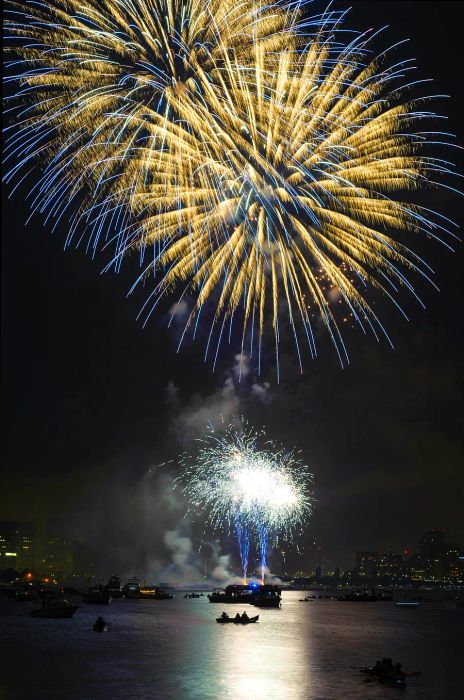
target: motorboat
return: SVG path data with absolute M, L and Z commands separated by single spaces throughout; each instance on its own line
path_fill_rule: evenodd
M 398 607 L 405 608 L 416 608 L 420 606 L 422 601 L 418 600 L 402 600 L 396 602 L 396 606 Z
M 56 600 L 51 600 L 41 608 L 31 610 L 30 616 L 34 617 L 51 618 L 71 618 L 79 606 L 74 605 L 63 599 L 58 599 Z
M 137 599 L 141 597 L 140 592 L 140 579 L 137 577 L 131 577 L 123 587 L 122 592 L 123 590 L 123 597 L 130 599 Z
M 257 607 L 279 608 L 281 604 L 281 588 L 275 585 L 267 584 L 268 585 L 263 585 L 256 589 L 256 591 L 252 599 L 251 604 Z
M 166 600 L 174 598 L 174 595 L 166 592 L 160 589 L 156 586 L 144 586 L 139 589 L 139 597 L 143 599 Z

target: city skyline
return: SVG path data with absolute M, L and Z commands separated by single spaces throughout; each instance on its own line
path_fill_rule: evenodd
M 383 552 L 358 550 L 351 556 L 355 566 L 341 567 L 327 557 L 321 544 L 314 543 L 312 555 L 301 556 L 300 562 L 293 571 L 289 570 L 285 552 L 278 548 L 269 548 L 269 567 L 268 576 L 293 578 L 299 580 L 310 578 L 317 583 L 324 580 L 347 585 L 359 585 L 366 581 L 378 581 L 388 585 L 389 579 L 397 585 L 416 582 L 464 584 L 464 550 L 459 543 L 451 543 L 442 530 L 431 529 L 422 535 L 411 550 L 396 552 L 390 549 Z M 60 581 L 70 581 L 74 579 L 104 578 L 111 571 L 120 569 L 119 563 L 98 559 L 98 553 L 92 550 L 89 541 L 75 540 L 43 529 L 37 537 L 35 523 L 28 522 L 2 521 L 0 525 L 0 571 L 15 570 L 19 573 L 31 571 L 43 576 L 50 576 Z M 126 576 L 138 574 L 148 581 L 156 582 L 161 570 L 137 570 L 130 561 L 122 571 Z M 196 563 L 198 581 L 208 580 L 208 569 L 214 569 L 214 560 L 209 568 L 208 559 L 197 552 Z M 230 558 L 228 571 L 224 570 L 224 582 L 235 579 L 240 570 L 239 560 L 235 556 L 235 562 Z M 250 571 L 258 576 L 258 557 L 250 557 Z M 172 583 L 182 582 L 182 571 L 171 570 Z M 196 569 L 193 563 L 188 574 L 193 575 Z

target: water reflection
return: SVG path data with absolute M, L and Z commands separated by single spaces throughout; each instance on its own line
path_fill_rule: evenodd
M 403 610 L 390 603 L 342 603 L 326 600 L 298 603 L 299 593 L 284 593 L 282 610 L 260 610 L 260 623 L 246 626 L 218 625 L 214 619 L 222 613 L 221 606 L 209 604 L 206 599 L 162 601 L 115 601 L 103 615 L 111 623 L 107 634 L 99 635 L 92 632 L 92 625 L 101 609 L 94 605 L 81 606 L 72 620 L 44 620 L 28 617 L 29 604 L 0 598 L 0 697 L 16 700 L 29 697 L 51 700 L 257 700 L 272 698 L 276 700 L 384 700 L 389 693 L 381 684 L 366 684 L 357 669 L 387 655 L 401 662 L 406 670 L 422 670 L 423 676 L 409 679 L 407 691 L 408 700 L 431 698 L 442 700 L 461 697 L 464 683 L 463 666 L 458 662 L 462 644 L 464 610 L 424 606 L 417 610 Z M 244 611 L 242 606 L 226 606 L 229 615 Z
M 237 625 L 218 626 L 219 635 L 216 634 L 218 662 L 224 675 L 225 685 L 225 697 L 239 700 L 253 698 L 257 699 L 273 697 L 278 698 L 288 697 L 298 700 L 308 697 L 309 676 L 308 659 L 308 640 L 301 637 L 301 632 L 294 635 L 296 622 L 293 607 L 291 603 L 284 610 L 259 610 L 260 618 L 258 623 L 244 627 Z

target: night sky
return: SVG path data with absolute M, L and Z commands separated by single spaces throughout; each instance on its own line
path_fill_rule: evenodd
M 214 374 L 210 362 L 203 363 L 204 339 L 187 345 L 176 355 L 176 328 L 167 329 L 168 311 L 175 297 L 144 330 L 136 319 L 145 291 L 125 299 L 135 273 L 135 262 L 129 261 L 119 276 L 100 274 L 105 258 L 89 259 L 81 249 L 63 252 L 66 223 L 53 235 L 38 215 L 27 225 L 26 187 L 20 187 L 9 201 L 3 192 L 3 346 L 4 467 L 0 485 L 0 519 L 49 521 L 75 534 L 89 533 L 89 522 L 108 527 L 101 547 L 116 553 L 136 541 L 141 493 L 144 499 L 144 532 L 152 533 L 142 546 L 158 551 L 160 514 L 146 505 L 146 469 L 177 456 L 208 421 L 242 414 L 256 427 L 265 426 L 270 436 L 290 446 L 297 443 L 315 475 L 316 510 L 301 543 L 318 540 L 328 561 L 352 567 L 356 549 L 415 549 L 420 535 L 428 528 L 444 528 L 449 541 L 464 543 L 463 492 L 463 362 L 462 293 L 463 245 L 458 243 L 454 255 L 433 241 L 414 242 L 435 270 L 440 293 L 416 280 L 427 310 L 408 300 L 409 324 L 383 301 L 376 306 L 395 344 L 395 349 L 357 331 L 345 333 L 352 364 L 341 370 L 332 346 L 321 337 L 319 359 L 307 359 L 301 376 L 291 344 L 282 346 L 281 381 L 277 385 L 271 345 L 259 378 L 252 362 L 240 384 L 237 380 L 237 349 L 224 346 Z M 400 56 L 417 58 L 417 77 L 434 77 L 435 83 L 422 91 L 452 95 L 434 106 L 450 117 L 445 129 L 459 134 L 463 110 L 463 83 L 461 70 L 462 25 L 458 18 L 460 3 L 441 2 L 354 2 L 346 25 L 360 29 L 391 25 L 375 46 L 379 50 L 404 37 L 412 38 Z M 420 201 L 462 224 L 462 197 L 444 191 L 429 191 Z M 463 165 L 458 151 L 449 150 L 448 158 Z

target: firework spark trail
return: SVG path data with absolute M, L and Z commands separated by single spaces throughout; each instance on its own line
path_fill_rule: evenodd
M 293 452 L 279 449 L 271 442 L 267 440 L 261 449 L 258 444 L 264 439 L 264 433 L 259 434 L 245 427 L 238 429 L 230 425 L 224 435 L 211 431 L 204 440 L 199 441 L 199 447 L 195 455 L 183 455 L 183 473 L 179 480 L 193 510 L 199 509 L 211 527 L 228 532 L 236 531 L 244 581 L 247 575 L 250 540 L 253 532 L 258 542 L 262 579 L 264 579 L 268 540 L 274 541 L 281 536 L 290 540 L 303 525 L 311 513 L 311 498 L 309 492 L 312 481 L 312 476 Z
M 261 580 L 264 584 L 265 576 L 265 572 L 267 565 L 267 557 L 268 535 L 268 530 L 266 526 L 262 525 L 259 531 L 258 538 L 260 558 Z
M 237 539 L 239 548 L 242 571 L 243 581 L 245 584 L 247 581 L 247 575 L 249 560 L 250 537 L 248 529 L 246 525 L 242 525 L 240 519 L 239 514 L 236 517 L 236 525 Z
M 432 147 L 451 146 L 451 135 L 425 126 L 439 116 L 426 107 L 426 99 L 409 96 L 417 82 L 409 79 L 412 61 L 391 59 L 402 41 L 377 56 L 371 51 L 372 37 L 361 35 L 343 45 L 338 30 L 344 14 L 330 11 L 304 21 L 297 2 L 262 5 L 252 0 L 212 0 L 206 5 L 198 0 L 72 0 L 43 3 L 7 3 L 6 32 L 9 46 L 6 81 L 16 90 L 9 101 L 13 123 L 5 130 L 5 181 L 19 183 L 37 167 L 44 169 L 31 192 L 31 213 L 42 212 L 55 229 L 66 216 L 70 219 L 66 245 L 83 241 L 93 256 L 103 247 L 111 257 L 105 269 L 119 271 L 125 255 L 136 251 L 142 270 L 133 287 L 153 279 L 153 287 L 140 314 L 146 322 L 163 298 L 179 287 L 191 309 L 178 346 L 191 328 L 194 336 L 202 310 L 207 304 L 211 325 L 206 350 L 216 357 L 236 315 L 242 318 L 241 351 L 258 349 L 259 366 L 264 328 L 273 328 L 277 361 L 283 319 L 290 326 L 301 368 L 304 341 L 312 358 L 317 354 L 314 325 L 321 318 L 343 364 L 349 360 L 340 329 L 346 321 L 391 340 L 373 308 L 376 294 L 384 294 L 403 315 L 401 289 L 420 300 L 409 272 L 433 284 L 429 265 L 403 243 L 406 232 L 444 241 L 454 224 L 436 212 L 403 199 L 409 190 L 442 183 L 437 178 L 453 174 L 453 163 L 432 154 Z

